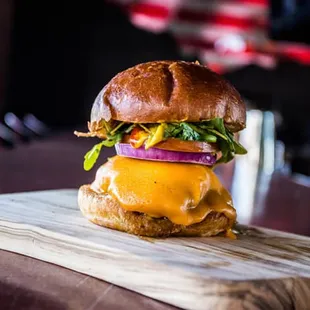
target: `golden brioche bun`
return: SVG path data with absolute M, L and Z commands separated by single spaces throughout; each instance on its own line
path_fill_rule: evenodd
M 108 194 L 99 194 L 92 190 L 89 185 L 84 185 L 80 187 L 78 194 L 78 204 L 83 215 L 90 221 L 98 225 L 140 236 L 155 237 L 182 236 L 213 236 L 225 231 L 231 227 L 232 223 L 223 213 L 211 212 L 202 222 L 188 226 L 175 224 L 166 218 L 154 218 L 142 213 L 127 211 L 121 208 L 117 200 Z
M 221 76 L 213 72 L 206 67 L 195 63 L 182 61 L 154 61 L 137 65 L 117 74 L 101 91 L 93 104 L 90 123 L 95 123 L 104 118 L 107 122 L 111 119 L 125 122 L 138 123 L 181 122 L 181 121 L 194 122 L 216 118 L 223 118 L 226 125 L 231 131 L 236 132 L 245 128 L 246 120 L 246 110 L 245 105 L 236 89 Z

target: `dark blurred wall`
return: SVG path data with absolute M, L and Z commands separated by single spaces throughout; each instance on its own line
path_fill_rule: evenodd
M 13 43 L 10 64 L 9 89 L 7 95 L 7 110 L 12 110 L 19 115 L 30 111 L 52 126 L 73 126 L 88 120 L 89 111 L 95 97 L 100 90 L 117 72 L 140 62 L 159 59 L 175 59 L 180 58 L 174 41 L 167 35 L 156 35 L 134 28 L 119 8 L 107 5 L 104 1 L 78 2 L 65 1 L 60 5 L 55 2 L 34 0 L 23 1 L 19 0 L 16 4 L 16 10 L 14 20 Z
M 12 16 L 13 6 L 13 2 L 9 0 L 0 0 L 0 115 L 4 109 L 4 100 L 5 96 L 4 94 L 6 89 L 7 81 L 6 76 L 7 78 L 8 65 L 7 67 L 10 43 L 11 31 Z
M 310 33 L 309 29 L 310 25 L 310 0 L 269 0 L 271 6 L 270 11 L 270 35 L 273 40 L 278 40 L 300 42 L 310 44 Z

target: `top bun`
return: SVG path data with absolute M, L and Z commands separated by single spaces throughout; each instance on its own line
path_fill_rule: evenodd
M 231 131 L 235 132 L 245 128 L 246 118 L 246 110 L 245 105 L 236 89 L 223 78 L 206 67 L 196 63 L 180 61 L 154 61 L 137 65 L 119 73 L 106 85 L 98 95 L 93 105 L 91 113 L 91 122 L 97 122 L 103 119 L 107 121 L 111 119 L 125 122 L 138 123 L 183 122 L 181 121 L 196 122 L 218 118 L 223 118 L 225 124 Z

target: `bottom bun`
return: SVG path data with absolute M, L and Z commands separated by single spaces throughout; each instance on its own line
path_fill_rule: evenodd
M 213 236 L 226 231 L 231 227 L 231 223 L 229 220 L 223 213 L 211 212 L 207 216 L 202 222 L 186 226 L 172 223 L 168 218 L 152 218 L 146 214 L 124 210 L 119 204 L 117 200 L 108 194 L 99 194 L 93 191 L 90 187 L 90 185 L 84 185 L 80 187 L 78 194 L 78 204 L 83 215 L 90 221 L 98 225 L 136 235 L 150 237 L 186 236 Z

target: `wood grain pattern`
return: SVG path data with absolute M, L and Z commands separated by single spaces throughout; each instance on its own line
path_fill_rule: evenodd
M 77 190 L 53 190 L 50 191 L 0 195 L 0 248 L 51 262 L 112 283 L 182 308 L 195 309 L 309 309 L 310 301 L 310 238 L 263 229 L 240 227 L 237 241 L 219 237 L 213 238 L 178 238 L 158 239 L 142 238 L 99 227 L 86 221 L 81 215 L 76 202 Z

